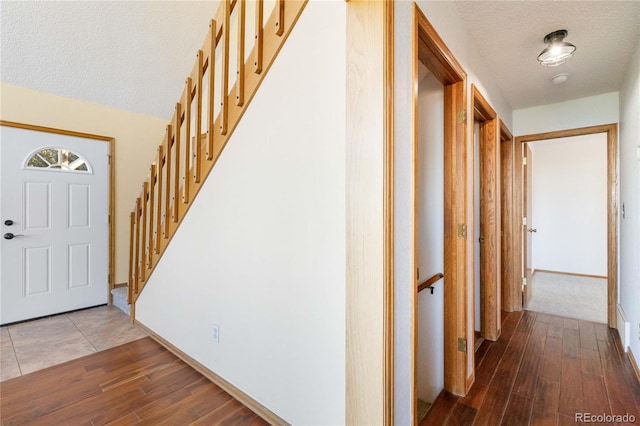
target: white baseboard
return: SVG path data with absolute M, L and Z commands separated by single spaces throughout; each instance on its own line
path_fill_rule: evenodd
M 625 352 L 627 352 L 629 347 L 630 341 L 630 324 L 624 311 L 621 305 L 619 303 L 616 310 L 617 318 L 616 324 L 618 332 L 620 336 L 621 342 Z

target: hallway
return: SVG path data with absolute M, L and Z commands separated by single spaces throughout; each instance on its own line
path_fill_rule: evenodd
M 469 424 L 483 425 L 574 424 L 578 413 L 621 415 L 635 416 L 636 423 L 640 418 L 640 385 L 629 360 L 616 343 L 617 332 L 601 324 L 528 311 L 503 313 L 502 335 L 497 342 L 484 341 L 476 353 L 476 380 L 468 395 L 462 399 L 442 392 L 420 425 Z

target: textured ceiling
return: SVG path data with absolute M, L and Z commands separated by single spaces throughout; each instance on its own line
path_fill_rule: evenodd
M 640 1 L 574 1 L 456 1 L 455 5 L 477 47 L 510 105 L 515 109 L 547 104 L 619 90 L 628 60 L 640 40 Z M 568 29 L 569 35 L 565 40 L 577 46 L 574 58 L 562 66 L 545 68 L 539 65 L 536 58 L 546 46 L 543 42 L 544 35 L 559 29 Z M 570 73 L 567 83 L 555 85 L 549 79 L 558 73 Z
M 208 23 L 217 10 L 218 1 L 84 1 L 62 2 L 29 1 L 23 2 L 0 1 L 1 46 L 0 80 L 7 83 L 149 115 L 169 119 L 183 89 L 184 81 L 194 65 L 196 52 L 200 48 L 208 30 Z
M 20 2 L 0 1 L 1 50 L 0 78 L 3 82 L 163 118 L 169 119 L 208 28 L 208 20 L 214 16 L 219 1 L 82 1 L 64 2 L 32 1 Z M 619 90 L 627 61 L 640 38 L 640 1 L 574 1 L 455 1 L 458 11 L 508 102 L 515 109 L 572 99 Z M 574 59 L 558 68 L 544 68 L 537 63 L 536 57 L 545 46 L 542 40 L 546 33 L 562 28 L 569 30 L 568 41 L 578 46 Z M 555 86 L 549 80 L 554 74 L 570 73 L 569 82 Z

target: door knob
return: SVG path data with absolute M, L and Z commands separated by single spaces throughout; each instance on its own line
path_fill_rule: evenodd
M 15 223 L 11 220 L 5 220 L 4 223 L 4 225 L 9 226 L 13 225 Z
M 4 239 L 10 240 L 17 237 L 21 237 L 25 236 L 21 234 L 5 233 L 3 237 L 4 237 Z
M 536 233 L 537 231 L 537 229 L 535 228 L 529 228 L 528 231 L 530 233 Z

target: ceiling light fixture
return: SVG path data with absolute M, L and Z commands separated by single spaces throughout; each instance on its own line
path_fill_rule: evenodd
M 558 66 L 566 62 L 571 59 L 576 48 L 576 46 L 570 43 L 563 41 L 568 34 L 568 30 L 558 30 L 548 34 L 544 38 L 544 42 L 548 44 L 548 47 L 541 52 L 537 59 L 542 66 L 553 67 Z
M 567 73 L 560 73 L 562 74 L 558 74 L 552 77 L 551 80 L 554 84 L 559 84 L 563 83 L 567 81 L 569 77 L 569 74 Z

